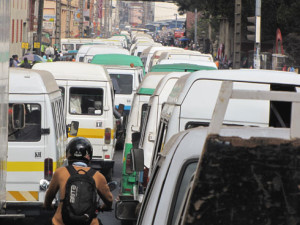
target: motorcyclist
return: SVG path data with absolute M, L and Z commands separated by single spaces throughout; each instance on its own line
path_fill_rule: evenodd
M 91 145 L 87 138 L 80 137 L 76 137 L 71 140 L 68 144 L 67 149 L 67 157 L 69 165 L 72 165 L 77 171 L 80 170 L 87 171 L 91 169 L 88 165 L 91 159 L 93 154 L 93 150 Z M 51 181 L 45 197 L 44 206 L 47 210 L 52 207 L 52 202 L 55 197 L 57 192 L 59 192 L 60 199 L 64 199 L 65 195 L 65 189 L 66 183 L 70 175 L 66 167 L 60 167 L 55 172 Z M 96 172 L 93 177 L 95 181 L 97 191 L 104 203 L 104 205 L 100 207 L 100 210 L 104 210 L 111 209 L 113 200 L 113 197 L 108 186 L 105 178 L 100 172 Z M 62 217 L 62 203 L 64 202 L 60 201 L 57 208 L 55 213 L 52 219 L 52 224 L 57 225 L 64 225 Z M 92 220 L 91 225 L 102 225 L 101 221 L 96 217 Z M 85 173 L 82 171 L 78 172 L 81 173 Z

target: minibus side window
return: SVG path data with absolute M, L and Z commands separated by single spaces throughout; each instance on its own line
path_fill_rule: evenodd
M 196 171 L 198 160 L 199 159 L 192 161 L 188 161 L 183 167 L 180 174 L 177 182 L 175 191 L 173 197 L 171 208 L 171 212 L 170 212 L 168 220 L 168 224 L 175 224 L 177 218 L 180 214 L 179 213 L 180 208 L 182 204 L 190 183 L 193 177 L 195 171 Z
M 65 88 L 60 86 L 59 88 L 61 91 L 62 99 L 64 104 L 65 98 Z
M 140 216 L 141 219 L 140 220 L 142 221 L 146 210 L 149 202 L 151 202 L 151 197 L 153 189 L 154 189 L 158 174 L 159 174 L 160 167 L 159 162 L 154 169 L 150 180 L 148 186 L 146 190 L 145 196 L 141 207 Z M 146 220 L 150 218 L 144 218 Z
M 82 115 L 102 115 L 103 113 L 103 89 L 99 88 L 77 88 L 74 87 L 70 88 L 69 110 L 70 115 L 71 114 Z
M 59 134 L 59 130 L 58 125 L 59 127 L 58 123 L 57 118 L 56 114 L 57 115 L 56 109 L 55 102 L 52 102 L 51 105 L 52 109 L 52 113 L 54 122 L 55 133 L 56 135 L 56 139 L 58 139 Z
M 139 147 L 142 147 L 143 145 L 144 140 L 147 126 L 150 112 L 151 108 L 152 107 L 147 105 L 147 109 L 144 113 L 144 115 L 142 111 L 142 120 L 140 128 L 141 126 L 141 134 L 140 138 Z M 143 106 L 146 105 L 145 103 Z
M 162 151 L 163 149 L 166 135 L 168 126 L 167 127 L 167 123 L 163 121 L 162 120 L 159 126 L 158 135 L 155 144 L 154 152 L 152 158 L 152 165 L 154 164 L 158 155 L 158 153 Z
M 12 110 L 13 104 L 9 104 L 9 114 L 8 133 L 8 141 L 13 142 L 37 142 L 41 140 L 41 107 L 39 104 L 31 103 L 25 103 L 25 127 L 21 129 L 14 129 L 12 123 Z

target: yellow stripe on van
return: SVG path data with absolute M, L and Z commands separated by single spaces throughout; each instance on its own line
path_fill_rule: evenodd
M 6 192 L 6 201 L 38 201 L 38 192 L 36 191 L 10 191 Z
M 78 136 L 88 138 L 96 138 L 103 139 L 105 134 L 105 129 L 93 129 L 82 128 L 78 129 L 77 137 Z M 111 130 L 111 138 L 115 137 L 113 136 L 114 134 L 114 130 Z M 75 137 L 76 136 L 68 135 L 71 137 Z
M 11 161 L 7 162 L 7 172 L 43 172 L 44 170 L 44 162 L 9 162 Z M 56 169 L 57 163 L 55 162 L 53 162 L 53 171 L 57 170 Z

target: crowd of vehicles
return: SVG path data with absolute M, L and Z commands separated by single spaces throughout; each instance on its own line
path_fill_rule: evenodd
M 246 161 L 241 154 L 236 152 L 238 147 L 251 148 L 255 147 L 272 149 L 272 154 L 264 156 L 270 164 L 272 157 L 278 159 L 278 164 L 271 165 L 278 168 L 282 156 L 275 151 L 274 143 L 292 145 L 297 159 L 299 131 L 300 78 L 295 73 L 266 70 L 219 70 L 211 55 L 175 47 L 167 47 L 155 42 L 151 36 L 139 30 L 132 30 L 130 34 L 126 32 L 104 39 L 66 39 L 61 41 L 63 53 L 76 50 L 76 62 L 55 62 L 37 63 L 30 69 L 10 69 L 8 89 L 8 60 L 1 64 L 4 88 L 0 88 L 1 123 L 1 174 L 0 193 L 1 215 L 28 216 L 39 216 L 46 189 L 46 183 L 58 167 L 66 164 L 65 145 L 73 138 L 79 136 L 88 138 L 93 146 L 94 152 L 91 167 L 102 172 L 110 182 L 114 168 L 114 154 L 117 146 L 123 150 L 121 187 L 116 206 L 116 217 L 125 222 L 134 221 L 138 224 L 191 224 L 204 214 L 204 219 L 215 216 L 209 197 L 214 205 L 221 197 L 216 194 L 209 195 L 209 188 L 200 182 L 214 182 L 223 172 L 212 162 L 217 161 L 225 172 L 222 157 L 233 159 L 237 170 L 243 171 L 237 161 L 242 160 Z M 290 187 L 286 200 L 283 196 L 279 204 L 285 205 L 293 195 L 299 195 L 298 191 L 293 192 Z M 270 189 L 285 190 L 271 178 L 266 182 Z M 252 162 L 263 163 L 259 157 L 259 151 L 255 150 L 255 157 L 244 164 L 250 167 Z M 213 146 L 231 150 L 237 154 L 237 159 L 225 151 L 215 152 Z M 227 184 L 230 188 L 234 184 L 225 182 L 222 187 L 211 185 L 222 195 Z M 223 205 L 216 209 L 229 213 L 224 199 Z M 237 180 L 243 182 L 243 174 L 236 174 Z M 246 196 L 238 187 L 234 187 L 242 197 Z M 197 200 L 199 205 L 197 209 L 190 206 Z M 205 173 L 212 173 L 212 178 L 205 177 Z M 232 171 L 228 171 L 230 177 L 235 176 Z M 275 170 L 282 175 L 287 172 Z M 292 186 L 298 188 L 298 181 Z M 219 173 L 212 171 L 215 167 Z

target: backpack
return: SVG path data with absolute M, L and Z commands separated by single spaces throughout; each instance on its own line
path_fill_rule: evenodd
M 62 212 L 62 218 L 65 225 L 90 225 L 92 220 L 96 217 L 97 203 L 97 191 L 95 183 L 93 176 L 96 171 L 91 168 L 88 172 L 81 169 L 77 171 L 73 166 L 70 165 L 66 167 L 70 175 L 69 179 L 67 180 L 65 192 L 65 198 L 61 201 L 63 201 Z M 79 174 L 79 171 L 84 171 L 84 174 Z

